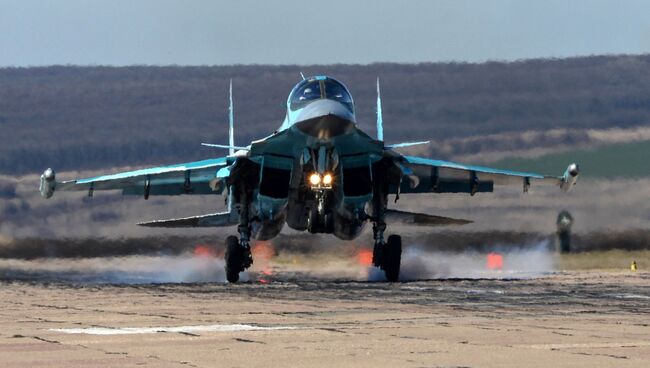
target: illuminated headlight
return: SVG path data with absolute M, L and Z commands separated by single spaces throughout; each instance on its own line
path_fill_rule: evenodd
M 325 174 L 322 180 L 324 185 L 326 186 L 330 186 L 332 183 L 332 179 L 333 179 L 331 174 L 327 173 L 328 174 Z
M 316 173 L 314 173 L 310 175 L 309 180 L 311 185 L 313 186 L 317 186 L 319 185 L 321 181 L 321 177 Z
M 315 172 L 308 176 L 309 186 L 310 184 L 311 189 L 316 190 L 332 189 L 333 180 L 333 176 L 329 173 L 325 173 L 322 177 L 319 173 Z

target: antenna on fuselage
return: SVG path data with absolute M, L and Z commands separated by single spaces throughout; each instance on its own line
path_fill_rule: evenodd
M 234 143 L 234 113 L 233 102 L 232 83 L 232 79 L 231 77 L 229 88 L 229 147 L 229 156 L 233 156 L 235 152 Z
M 306 78 L 304 74 L 302 73 L 304 72 L 300 72 L 300 73 L 302 80 L 306 80 Z
M 377 92 L 377 105 L 376 109 L 377 117 L 376 123 L 377 133 L 377 140 L 381 141 L 385 140 L 383 138 L 383 120 L 382 111 L 381 98 L 380 89 L 379 78 L 377 78 L 376 86 Z

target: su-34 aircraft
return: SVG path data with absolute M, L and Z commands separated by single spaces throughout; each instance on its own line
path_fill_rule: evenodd
M 385 236 L 387 221 L 419 225 L 462 225 L 472 221 L 388 209 L 388 196 L 409 193 L 426 195 L 430 193 L 469 193 L 492 192 L 495 185 L 508 184 L 520 185 L 525 193 L 533 181 L 559 186 L 565 192 L 575 186 L 579 173 L 579 166 L 572 163 L 560 177 L 474 166 L 426 158 L 401 155 L 392 149 L 429 142 L 384 143 L 380 89 L 377 81 L 377 138 L 372 138 L 357 127 L 354 102 L 348 89 L 336 79 L 325 76 L 315 76 L 301 80 L 288 95 L 286 119 L 276 132 L 247 146 L 234 146 L 233 130 L 232 80 L 230 86 L 229 145 L 203 144 L 229 150 L 229 156 L 200 161 L 139 170 L 77 180 L 57 182 L 53 169 L 47 169 L 40 178 L 40 193 L 48 199 L 57 191 L 84 190 L 91 196 L 95 190 L 122 190 L 123 195 L 141 195 L 145 199 L 157 195 L 198 195 L 227 194 L 227 211 L 184 218 L 145 222 L 138 225 L 153 227 L 212 227 L 237 226 L 239 237 L 229 236 L 226 241 L 225 265 L 228 281 L 237 282 L 240 273 L 253 264 L 250 248 L 251 239 L 270 239 L 278 235 L 285 223 L 291 228 L 312 233 L 330 233 L 341 239 L 350 240 L 358 236 L 366 223 L 372 222 L 374 238 L 373 264 L 382 269 L 388 281 L 398 281 L 402 247 L 400 235 Z

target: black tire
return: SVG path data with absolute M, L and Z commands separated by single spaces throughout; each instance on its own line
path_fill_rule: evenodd
M 238 238 L 235 236 L 228 236 L 226 240 L 225 265 L 225 269 L 228 282 L 232 283 L 236 283 L 239 279 L 239 274 L 241 270 L 242 247 L 240 246 Z
M 333 220 L 333 215 L 330 213 L 329 213 L 325 215 L 324 220 L 324 226 L 326 230 L 326 232 L 330 233 L 333 232 L 334 227 Z
M 383 267 L 386 279 L 390 282 L 397 282 L 399 278 L 401 260 L 402 244 L 401 237 L 398 235 L 390 235 L 387 240 L 386 246 L 382 255 Z
M 315 233 L 319 232 L 319 226 L 318 215 L 316 211 L 312 209 L 312 210 L 309 211 L 308 216 L 308 231 L 311 233 Z

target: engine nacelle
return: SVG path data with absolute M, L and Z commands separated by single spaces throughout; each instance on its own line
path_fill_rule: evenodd
M 40 183 L 39 190 L 41 194 L 44 198 L 50 198 L 53 196 L 56 185 L 55 177 L 55 173 L 53 169 L 49 168 L 43 172 L 40 178 Z
M 570 191 L 577 181 L 580 171 L 579 165 L 572 163 L 567 168 L 561 179 L 560 188 L 565 192 Z

